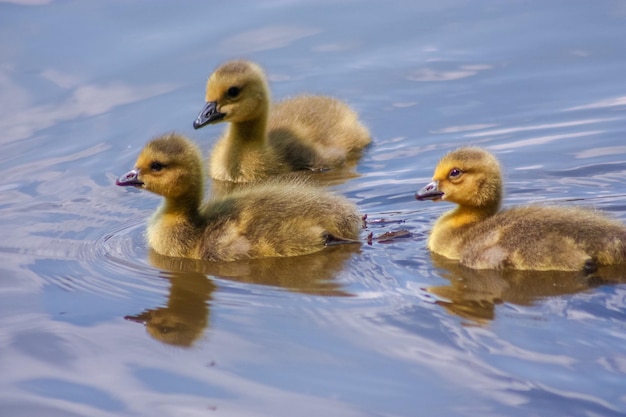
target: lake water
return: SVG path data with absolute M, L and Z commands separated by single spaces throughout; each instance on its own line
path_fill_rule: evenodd
M 462 1 L 456 0 L 211 2 L 3 0 L 0 4 L 0 228 L 0 416 L 20 416 L 622 416 L 626 415 L 626 270 L 615 267 L 590 280 L 577 274 L 526 274 L 470 273 L 429 254 L 424 243 L 432 221 L 450 206 L 415 201 L 414 192 L 428 182 L 440 155 L 463 144 L 483 145 L 497 154 L 506 169 L 506 203 L 575 204 L 600 208 L 626 222 L 626 1 Z M 302 92 L 328 94 L 350 102 L 371 130 L 375 142 L 358 165 L 358 176 L 331 188 L 355 201 L 370 221 L 363 235 L 407 230 L 411 235 L 387 243 L 335 248 L 307 257 L 225 265 L 170 261 L 150 255 L 142 236 L 146 219 L 160 202 L 155 195 L 114 186 L 114 179 L 131 168 L 144 142 L 172 129 L 194 138 L 207 152 L 225 126 L 210 126 L 194 132 L 192 122 L 203 105 L 206 76 L 221 62 L 241 56 L 258 62 L 267 70 L 276 100 Z

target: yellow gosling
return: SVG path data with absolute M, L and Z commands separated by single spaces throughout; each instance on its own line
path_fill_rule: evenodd
M 210 123 L 229 122 L 229 126 L 216 144 L 210 157 L 209 175 L 216 180 L 236 182 L 253 182 L 284 173 L 301 170 L 326 170 L 342 166 L 360 157 L 362 151 L 371 141 L 369 130 L 359 122 L 357 114 L 344 103 L 331 97 L 303 95 L 270 106 L 270 92 L 265 74 L 259 66 L 249 61 L 228 61 L 215 70 L 208 80 L 206 88 L 206 103 L 193 125 L 196 130 Z
M 415 194 L 418 200 L 443 200 L 458 204 L 456 208 L 444 214 L 435 222 L 428 240 L 428 248 L 433 252 L 458 261 L 463 265 L 476 269 L 507 269 L 530 270 L 593 271 L 599 266 L 626 263 L 626 226 L 594 210 L 559 206 L 526 206 L 500 210 L 503 192 L 500 164 L 494 156 L 486 150 L 474 147 L 465 147 L 449 153 L 440 160 L 434 172 L 433 181 Z
M 202 156 L 196 145 L 182 136 L 175 134 L 168 134 L 153 140 L 144 147 L 137 160 L 134 169 L 118 179 L 116 185 L 143 188 L 166 198 L 151 218 L 147 231 L 147 240 L 150 247 L 158 253 L 166 256 L 225 261 L 269 257 L 296 256 L 320 251 L 328 244 L 350 242 L 357 242 L 362 221 L 356 207 L 346 199 L 297 181 L 269 182 L 235 191 L 231 194 L 211 199 L 203 204 L 204 178 Z

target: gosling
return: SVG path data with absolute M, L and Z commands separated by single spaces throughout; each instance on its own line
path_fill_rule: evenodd
M 458 204 L 456 208 L 444 214 L 435 222 L 428 240 L 428 248 L 433 252 L 458 261 L 463 265 L 476 269 L 509 269 L 547 271 L 551 270 L 592 272 L 600 266 L 626 263 L 626 226 L 594 210 L 566 207 L 526 206 L 500 210 L 503 192 L 500 163 L 492 154 L 485 150 L 474 147 L 464 147 L 449 153 L 440 160 L 434 172 L 433 181 L 416 193 L 417 200 L 447 201 Z
M 268 182 L 254 187 L 247 187 L 228 195 L 212 199 L 203 204 L 204 177 L 202 156 L 197 146 L 184 137 L 177 134 L 167 134 L 151 141 L 143 149 L 138 157 L 134 169 L 119 178 L 115 183 L 120 186 L 132 186 L 150 191 L 164 197 L 164 201 L 151 218 L 147 230 L 147 243 L 154 251 L 165 256 L 204 259 L 214 261 L 231 261 L 256 258 L 296 256 L 320 251 L 329 244 L 358 242 L 362 220 L 355 205 L 344 198 L 297 181 Z
M 363 150 L 371 141 L 369 131 L 358 119 L 358 115 L 346 104 L 333 98 L 324 96 L 301 95 L 270 107 L 270 92 L 265 74 L 259 66 L 249 61 L 237 60 L 224 63 L 209 77 L 206 88 L 206 104 L 193 123 L 195 130 L 212 123 L 226 122 L 230 124 L 214 147 L 210 157 L 209 174 L 213 179 L 239 183 L 258 182 L 273 176 L 301 170 L 322 171 L 340 167 L 359 158 Z

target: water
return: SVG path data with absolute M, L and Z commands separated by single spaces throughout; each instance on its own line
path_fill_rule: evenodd
M 0 415 L 5 416 L 230 416 L 626 416 L 626 273 L 620 268 L 604 271 L 602 279 L 588 281 L 575 274 L 473 274 L 429 255 L 423 246 L 431 223 L 448 206 L 415 201 L 412 194 L 429 180 L 436 161 L 446 151 L 465 144 L 484 145 L 496 153 L 506 167 L 507 203 L 563 203 L 597 207 L 626 222 L 626 3 L 619 1 L 405 1 L 387 3 L 369 1 L 177 2 L 13 1 L 0 3 L 0 142 L 0 228 Z M 159 202 L 155 196 L 114 186 L 114 179 L 131 168 L 141 146 L 153 136 L 173 129 L 196 139 L 207 151 L 224 126 L 192 131 L 191 124 L 203 103 L 205 78 L 220 62 L 239 57 L 254 59 L 268 70 L 275 99 L 305 92 L 329 94 L 350 102 L 370 128 L 376 140 L 358 167 L 359 176 L 332 188 L 355 201 L 371 221 L 363 235 L 408 230 L 412 235 L 389 242 L 332 250 L 302 258 L 217 266 L 185 261 L 173 263 L 149 254 L 142 237 L 145 220 Z

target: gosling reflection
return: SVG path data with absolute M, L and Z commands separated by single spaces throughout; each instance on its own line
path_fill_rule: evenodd
M 360 252 L 360 245 L 337 245 L 327 247 L 321 252 L 300 256 L 283 258 L 279 257 L 264 258 L 233 262 L 213 262 L 162 256 L 154 251 L 150 251 L 149 258 L 153 266 L 170 271 L 176 271 L 191 272 L 214 276 L 230 280 L 260 285 L 279 287 L 290 291 L 327 296 L 349 296 L 350 294 L 343 290 L 340 283 L 335 280 L 336 275 L 343 270 L 346 263 L 353 255 Z
M 626 273 L 621 266 L 603 267 L 590 275 L 583 272 L 559 271 L 490 270 L 478 270 L 465 267 L 440 255 L 431 254 L 434 266 L 441 270 L 441 276 L 449 280 L 452 285 L 446 286 L 435 286 L 427 288 L 429 292 L 444 299 L 436 302 L 451 313 L 466 319 L 475 324 L 484 325 L 495 318 L 495 308 L 498 304 L 507 303 L 528 306 L 543 298 L 578 293 L 601 285 L 626 283 Z
M 216 287 L 209 275 L 240 282 L 277 287 L 296 292 L 325 296 L 351 296 L 336 280 L 336 275 L 343 270 L 348 260 L 361 249 L 358 245 L 340 245 L 328 247 L 322 252 L 302 256 L 283 258 L 265 258 L 246 261 L 217 263 L 192 259 L 167 257 L 152 251 L 148 254 L 152 266 L 165 271 L 161 274 L 171 282 L 170 292 L 166 306 L 153 309 L 147 309 L 142 313 L 125 317 L 125 319 L 144 324 L 149 335 L 155 339 L 167 344 L 183 347 L 190 347 L 203 335 L 210 322 L 210 306 L 212 294 Z
M 189 347 L 201 336 L 209 321 L 211 295 L 215 288 L 215 284 L 204 274 L 189 271 L 185 272 L 179 270 L 178 272 L 165 272 L 161 274 L 171 282 L 170 292 L 166 306 L 153 309 L 148 309 L 138 315 L 126 316 L 125 319 L 144 324 L 149 335 L 155 339 L 167 344 L 182 347 Z

